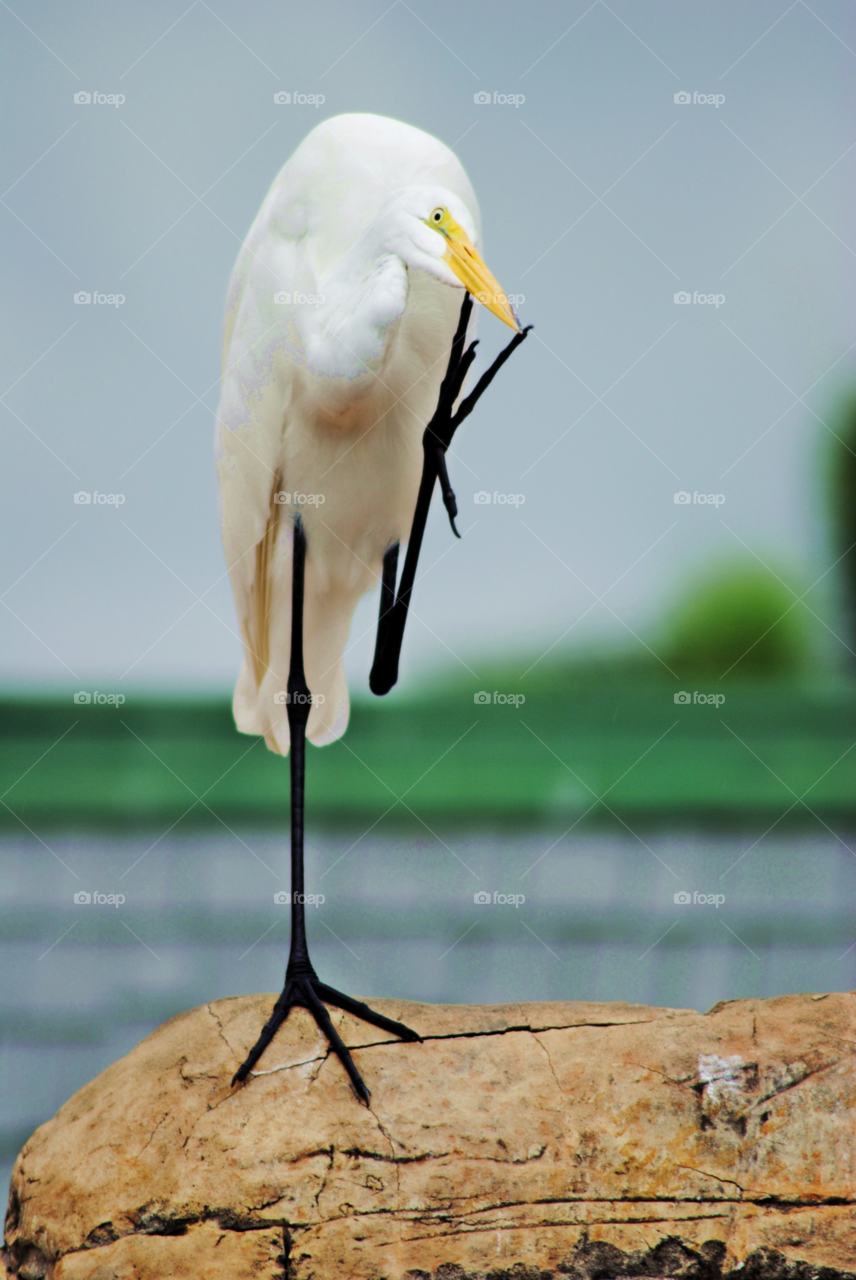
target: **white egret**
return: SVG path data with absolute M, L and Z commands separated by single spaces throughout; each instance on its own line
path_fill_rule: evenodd
M 271 751 L 291 754 L 291 949 L 283 992 L 259 1039 L 232 1082 L 245 1079 L 293 1004 L 313 1012 L 365 1103 L 370 1095 L 322 1003 L 333 1004 L 407 1040 L 418 1034 L 319 982 L 307 955 L 303 902 L 303 796 L 305 736 L 320 746 L 344 733 L 350 708 L 342 660 L 355 607 L 361 596 L 382 577 L 381 612 L 371 688 L 383 694 L 395 683 L 400 644 L 427 508 L 438 475 L 450 518 L 456 513 L 443 459 L 453 431 L 512 348 L 525 336 L 504 293 L 479 256 L 480 210 L 460 161 L 443 143 L 415 128 L 388 118 L 357 114 L 330 119 L 312 130 L 277 176 L 245 241 L 228 289 L 216 447 L 224 546 L 243 639 L 244 658 L 232 705 L 238 730 L 264 736 Z M 453 411 L 474 353 L 466 344 L 472 293 L 518 334 L 466 402 Z M 395 591 L 398 545 L 410 540 L 399 596 Z

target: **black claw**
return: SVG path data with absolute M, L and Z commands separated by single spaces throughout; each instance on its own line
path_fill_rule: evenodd
M 332 1023 L 324 1001 L 408 1042 L 422 1042 L 422 1037 L 410 1028 L 373 1010 L 369 1006 L 322 983 L 312 974 L 307 973 L 289 980 L 258 1040 L 239 1069 L 232 1078 L 232 1087 L 245 1080 L 293 1006 L 299 1005 L 309 1010 L 344 1067 L 359 1098 L 368 1106 L 370 1101 L 370 1092 L 357 1069 L 350 1052 Z
M 514 337 L 500 353 L 488 370 L 482 375 L 473 391 L 462 400 L 451 422 L 451 429 L 448 433 L 450 442 L 452 436 L 459 425 L 472 411 L 481 396 L 493 380 L 498 371 L 510 356 L 525 339 L 534 326 L 530 325 L 517 333 Z
M 326 1008 L 317 995 L 311 983 L 306 983 L 305 994 L 308 1000 L 309 1007 L 319 1026 L 324 1033 L 348 1074 L 359 1098 L 368 1106 L 370 1098 L 370 1093 L 354 1063 L 351 1055 L 333 1024 Z
M 456 537 L 460 538 L 461 536 L 456 527 L 455 520 L 458 514 L 457 506 L 454 492 L 450 489 L 443 493 L 443 499 L 452 530 Z
M 422 1042 L 422 1037 L 417 1033 L 403 1024 L 378 1013 L 363 1002 L 341 993 L 325 984 L 319 982 L 316 989 L 320 998 L 327 1003 L 335 1006 L 372 1025 L 396 1035 L 403 1040 Z
M 452 529 L 456 537 L 460 538 L 455 522 L 458 512 L 455 494 L 450 483 L 445 457 L 445 451 L 442 446 L 438 445 L 435 450 L 435 463 L 436 473 L 440 483 L 443 502 L 449 518 Z
M 263 1028 L 261 1034 L 244 1062 L 232 1078 L 231 1088 L 238 1082 L 243 1083 L 268 1045 L 272 1040 L 277 1030 L 287 1018 L 293 1002 L 293 987 L 291 983 L 287 983 L 286 987 L 274 1006 L 271 1016 Z

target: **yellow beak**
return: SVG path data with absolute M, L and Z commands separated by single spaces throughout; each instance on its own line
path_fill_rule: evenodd
M 504 323 L 519 333 L 520 326 L 511 304 L 498 282 L 489 270 L 462 227 L 447 214 L 441 227 L 434 227 L 447 239 L 447 249 L 443 256 L 445 261 L 475 299 L 481 303 Z

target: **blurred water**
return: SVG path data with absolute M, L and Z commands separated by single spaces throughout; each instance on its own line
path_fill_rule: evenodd
M 306 912 L 313 962 L 324 980 L 354 995 L 465 1003 L 560 999 L 621 1000 L 704 1010 L 722 999 L 856 988 L 856 931 L 850 906 L 856 897 L 856 845 L 833 837 L 669 834 L 660 836 L 550 831 L 496 833 L 426 832 L 422 838 L 399 834 L 311 834 L 307 849 L 307 890 L 326 899 Z M 287 953 L 290 910 L 273 899 L 288 886 L 288 842 L 279 835 L 224 831 L 218 835 L 117 836 L 85 835 L 0 840 L 3 879 L 0 919 L 0 1056 L 5 1087 L 0 1092 L 0 1172 L 4 1191 L 14 1156 L 34 1128 L 52 1115 L 70 1095 L 175 1012 L 225 995 L 280 990 Z M 675 901 L 675 895 L 719 895 L 720 902 Z M 98 895 L 124 895 L 119 905 L 96 901 Z

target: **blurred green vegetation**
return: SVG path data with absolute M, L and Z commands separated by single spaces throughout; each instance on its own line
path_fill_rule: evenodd
M 824 673 L 817 656 L 815 629 L 810 613 L 799 601 L 800 594 L 788 569 L 764 566 L 754 559 L 730 557 L 703 567 L 678 591 L 662 625 L 647 643 L 601 644 L 594 648 L 549 652 L 543 656 L 522 653 L 486 663 L 476 661 L 487 689 L 519 687 L 529 696 L 565 699 L 584 687 L 646 684 L 652 680 L 763 681 L 822 681 Z M 474 679 L 464 671 L 458 674 L 441 673 L 438 688 L 444 694 L 469 688 Z
M 681 677 L 692 675 L 718 677 L 733 674 L 738 677 L 792 677 L 809 668 L 811 632 L 806 620 L 811 616 L 799 601 L 800 592 L 790 586 L 784 573 L 753 560 L 729 560 L 713 566 L 685 591 L 668 624 L 663 652 L 664 661 Z
M 417 697 L 355 704 L 345 739 L 308 753 L 307 806 L 311 823 L 370 826 L 381 821 L 423 829 L 439 823 L 478 825 L 628 823 L 634 827 L 816 823 L 807 806 L 831 825 L 856 819 L 856 684 L 813 678 L 673 679 L 652 658 L 547 659 L 529 669 L 517 662 L 483 667 L 478 679 L 440 681 Z M 62 698 L 0 700 L 0 821 L 7 830 L 48 840 L 50 829 L 144 827 L 160 833 L 170 827 L 287 825 L 289 791 L 287 761 L 268 752 L 262 740 L 237 734 L 227 699 L 156 699 L 128 694 L 124 707 L 74 706 L 71 691 Z

